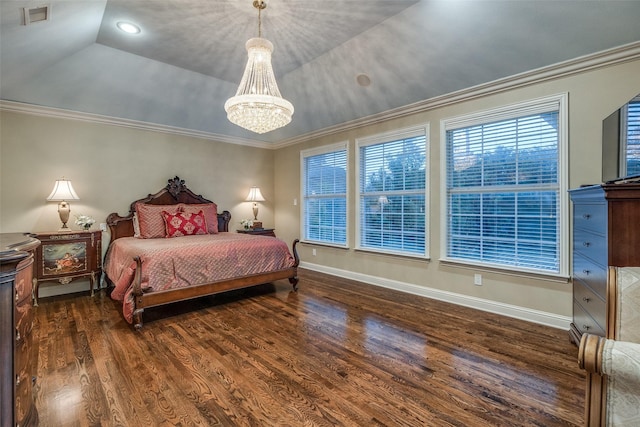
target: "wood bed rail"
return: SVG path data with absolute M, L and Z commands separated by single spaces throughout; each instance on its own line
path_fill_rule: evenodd
M 297 250 L 299 239 L 295 239 L 292 245 L 292 254 L 294 258 L 294 265 L 290 268 L 248 276 L 235 278 L 170 290 L 144 293 L 142 287 L 142 259 L 138 256 L 134 257 L 136 269 L 132 285 L 133 287 L 132 293 L 134 300 L 133 321 L 136 331 L 143 327 L 143 315 L 145 308 L 158 306 L 169 303 L 187 300 L 207 295 L 211 295 L 235 289 L 244 288 L 267 283 L 277 280 L 288 279 L 295 293 L 298 289 L 298 281 L 297 270 L 300 260 Z

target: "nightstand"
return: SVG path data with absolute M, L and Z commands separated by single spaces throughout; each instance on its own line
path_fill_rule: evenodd
M 101 245 L 102 231 L 73 231 L 66 232 L 33 233 L 34 237 L 41 241 L 41 245 L 36 249 L 34 287 L 34 306 L 38 306 L 39 288 L 40 282 L 55 281 L 65 285 L 74 280 L 88 277 L 90 281 L 90 290 L 92 297 L 94 293 L 94 288 L 102 273 L 102 265 L 101 258 L 102 254 Z
M 269 236 L 276 237 L 275 233 L 275 229 L 269 228 L 263 228 L 253 229 L 249 228 L 251 229 L 238 229 L 237 231 L 238 233 L 256 235 L 264 235 Z

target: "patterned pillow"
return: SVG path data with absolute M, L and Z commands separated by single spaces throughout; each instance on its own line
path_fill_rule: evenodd
M 173 214 L 163 211 L 162 213 L 166 226 L 166 237 L 174 237 L 203 234 L 207 234 L 207 224 L 202 210 L 197 213 L 192 213 L 178 212 Z
M 171 213 L 176 213 L 178 210 L 177 205 L 157 205 L 147 204 L 139 202 L 135 206 L 135 212 L 137 215 L 138 220 L 140 237 L 145 239 L 150 238 L 158 238 L 166 236 L 166 228 L 162 213 L 164 211 Z
M 187 204 L 181 203 L 176 206 L 178 206 L 178 212 L 195 213 L 202 211 L 204 215 L 207 226 L 207 230 L 208 234 L 218 234 L 218 227 L 217 206 L 215 203 L 197 204 Z

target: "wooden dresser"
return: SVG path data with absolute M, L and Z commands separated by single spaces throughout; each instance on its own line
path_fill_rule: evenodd
M 34 261 L 34 252 L 40 243 L 37 239 L 21 234 L 0 234 L 0 401 L 0 426 L 29 426 L 38 424 L 38 416 L 35 408 L 32 388 L 36 365 L 32 357 L 32 332 L 34 316 L 32 302 L 32 284 Z
M 640 182 L 630 184 L 610 184 L 590 186 L 571 190 L 570 194 L 573 205 L 573 296 L 573 322 L 570 329 L 571 338 L 578 346 L 582 334 L 587 332 L 605 337 L 607 328 L 606 297 L 608 266 L 621 267 L 640 266 Z

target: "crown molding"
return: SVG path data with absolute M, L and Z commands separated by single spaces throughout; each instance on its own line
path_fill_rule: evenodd
M 329 127 L 274 143 L 230 136 L 146 122 L 62 109 L 0 99 L 0 110 L 57 118 L 82 121 L 192 137 L 213 141 L 274 150 L 297 144 L 305 141 L 356 129 L 376 123 L 395 119 L 470 100 L 585 72 L 636 60 L 640 58 L 640 41 L 628 44 L 515 75 L 393 109 L 383 112 Z
M 234 137 L 189 129 L 157 124 L 153 123 L 120 118 L 63 109 L 19 102 L 4 100 L 0 100 L 0 110 L 29 114 L 46 117 L 65 119 L 130 128 L 191 137 L 213 141 L 260 148 L 273 149 L 272 144 L 260 141 Z
M 548 81 L 640 59 L 640 42 L 634 42 L 622 46 L 583 56 L 549 66 L 536 69 L 468 88 L 418 102 L 323 129 L 285 140 L 271 146 L 277 149 L 314 139 L 367 126 L 372 124 L 399 118 L 462 102 Z

